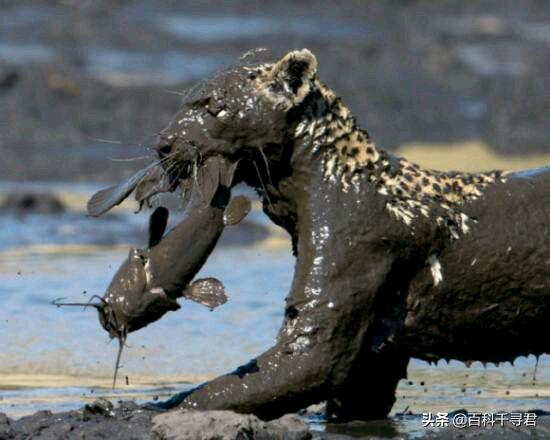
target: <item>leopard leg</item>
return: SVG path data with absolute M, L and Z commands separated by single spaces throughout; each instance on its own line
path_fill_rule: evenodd
M 279 333 L 277 344 L 247 364 L 228 374 L 221 376 L 190 391 L 178 395 L 163 405 L 167 408 L 179 408 L 203 410 L 222 409 L 245 413 L 253 413 L 265 419 L 275 418 L 337 396 L 349 396 L 354 386 L 364 383 L 362 376 L 352 374 L 370 341 L 368 334 L 375 315 L 374 305 L 378 303 L 375 299 L 382 293 L 391 263 L 390 259 L 376 258 L 377 265 L 362 273 L 368 275 L 369 283 L 349 284 L 344 276 L 325 284 L 320 280 L 318 290 L 309 289 L 312 271 L 305 265 L 298 268 L 291 293 L 288 298 L 284 323 Z M 384 403 L 376 414 L 386 415 L 391 406 L 394 387 L 388 385 L 370 398 L 372 409 L 378 405 L 378 396 L 384 395 Z M 343 416 L 352 407 L 345 398 L 338 413 Z M 399 373 L 392 373 L 393 386 L 397 382 Z
M 326 414 L 328 418 L 334 418 L 340 421 L 361 420 L 373 420 L 386 418 L 395 402 L 395 390 L 400 379 L 406 378 L 407 368 L 409 357 L 397 352 L 389 353 L 371 353 L 361 362 L 361 366 L 354 369 L 344 383 L 333 390 L 331 396 L 327 401 Z
M 323 346 L 312 347 L 306 352 L 298 354 L 289 353 L 282 344 L 278 344 L 231 373 L 221 376 L 190 391 L 177 395 L 162 405 L 166 408 L 180 407 L 184 409 L 207 410 L 230 410 L 242 413 L 253 413 L 262 418 L 269 419 L 279 417 L 289 412 L 294 412 L 320 400 L 324 397 L 329 371 L 328 353 Z

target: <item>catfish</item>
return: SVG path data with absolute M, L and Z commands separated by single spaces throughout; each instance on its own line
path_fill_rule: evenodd
M 247 215 L 251 208 L 251 201 L 243 195 L 231 198 L 230 189 L 232 177 L 236 166 L 219 157 L 211 157 L 198 171 L 184 219 L 165 235 L 169 215 L 167 208 L 157 207 L 150 218 L 148 247 L 143 249 L 132 248 L 128 256 L 114 276 L 104 296 L 96 303 L 89 304 L 98 310 L 100 323 L 112 338 L 118 339 L 119 345 L 113 380 L 114 389 L 122 352 L 128 334 L 158 320 L 166 313 L 181 308 L 176 299 L 183 298 L 194 301 L 213 309 L 227 301 L 223 284 L 215 278 L 203 278 L 192 281 L 214 248 L 225 226 L 237 224 Z M 53 302 L 59 306 L 80 304 Z

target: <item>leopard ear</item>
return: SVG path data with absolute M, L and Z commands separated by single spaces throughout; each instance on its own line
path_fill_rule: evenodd
M 294 105 L 299 104 L 311 90 L 313 80 L 317 72 L 317 61 L 314 55 L 307 49 L 303 49 L 298 51 L 292 51 L 287 54 L 274 65 L 270 73 L 271 79 L 271 88 L 272 92 L 285 95 L 286 98 L 291 100 Z

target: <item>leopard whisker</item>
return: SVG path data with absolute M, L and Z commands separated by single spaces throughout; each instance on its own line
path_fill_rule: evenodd
M 262 178 L 258 167 L 255 161 L 252 159 L 251 161 L 256 171 L 261 185 L 265 196 L 271 209 L 274 209 L 270 198 Z

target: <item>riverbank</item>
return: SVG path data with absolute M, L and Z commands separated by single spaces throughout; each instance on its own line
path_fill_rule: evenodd
M 8 440 L 39 439 L 43 440 L 72 439 L 86 439 L 91 440 L 107 438 L 125 440 L 132 438 L 143 440 L 193 440 L 197 439 L 206 440 L 222 439 L 227 440 L 253 439 L 258 440 L 349 440 L 357 438 L 368 440 L 383 438 L 408 439 L 417 438 L 442 440 L 464 438 L 472 438 L 521 440 L 531 438 L 547 438 L 550 433 L 550 415 L 541 412 L 533 413 L 534 426 L 516 425 L 507 421 L 494 424 L 480 423 L 458 428 L 449 422 L 436 428 L 425 427 L 421 415 L 410 414 L 379 421 L 342 423 L 311 423 L 316 416 L 310 412 L 299 416 L 290 414 L 274 421 L 264 422 L 251 415 L 240 415 L 228 411 L 186 412 L 164 412 L 148 407 L 141 407 L 130 401 L 122 401 L 115 405 L 106 399 L 99 399 L 82 408 L 68 412 L 54 414 L 46 410 L 14 421 L 0 412 L 0 438 Z M 455 418 L 455 414 L 468 414 L 463 411 L 449 414 L 449 420 L 465 420 L 461 418 Z M 410 425 L 416 425 L 416 430 L 410 430 Z M 402 429 L 405 424 L 409 426 L 406 430 Z
M 307 46 L 318 56 L 321 78 L 341 96 L 380 147 L 395 150 L 408 143 L 443 143 L 450 147 L 473 139 L 483 143 L 497 153 L 522 155 L 549 151 L 550 130 L 545 117 L 550 108 L 550 97 L 545 91 L 550 56 L 549 31 L 550 6 L 535 0 L 523 2 L 485 0 L 476 2 L 375 1 L 366 3 L 354 0 L 337 5 L 330 1 L 273 2 L 252 3 L 242 1 L 222 3 L 212 1 L 151 3 L 146 1 L 48 1 L 32 0 L 24 2 L 4 1 L 0 7 L 0 97 L 1 101 L 0 174 L 1 179 L 61 179 L 104 181 L 118 180 L 144 164 L 135 158 L 148 157 L 157 133 L 167 125 L 189 87 L 225 66 L 237 62 L 241 54 L 255 47 L 266 47 L 277 53 Z

